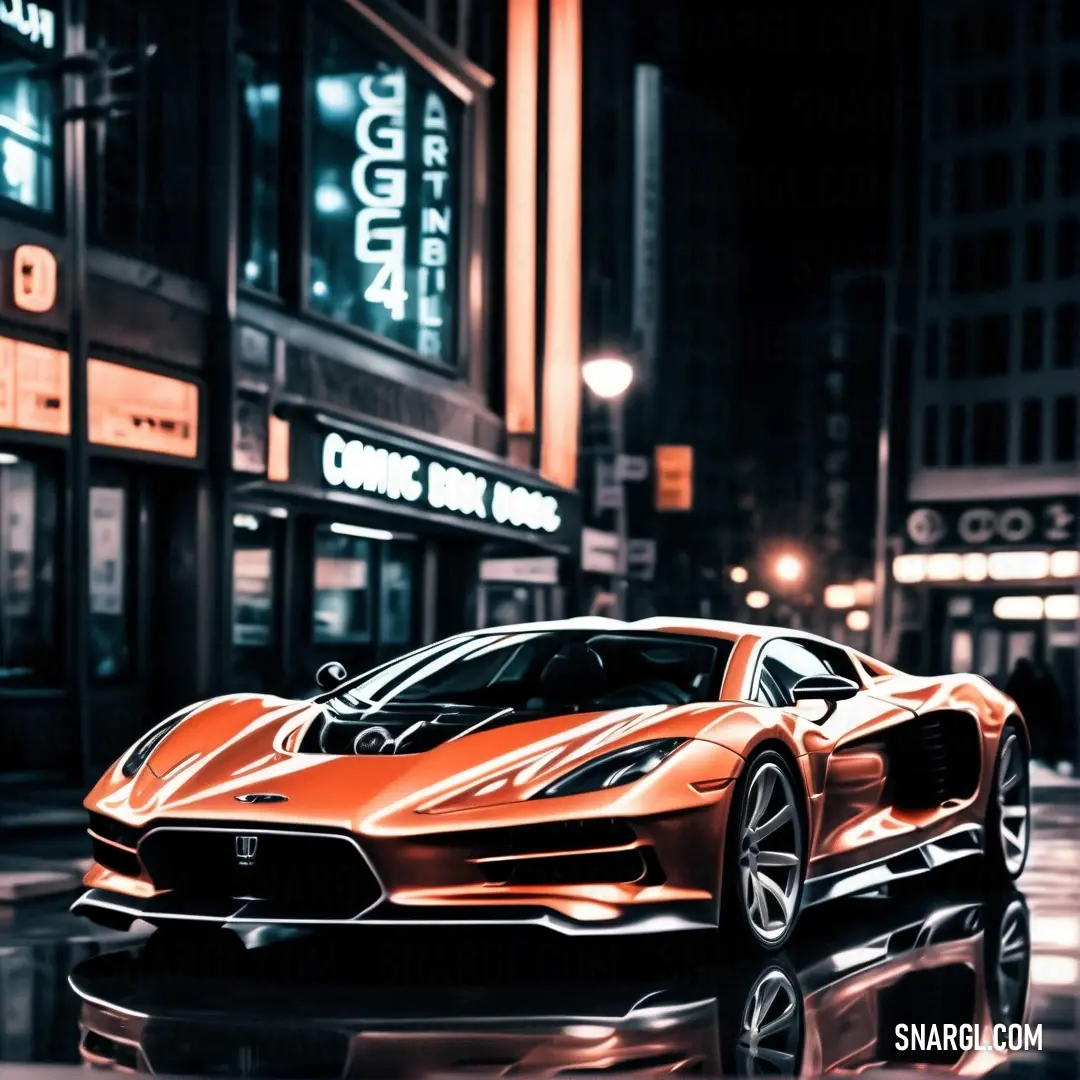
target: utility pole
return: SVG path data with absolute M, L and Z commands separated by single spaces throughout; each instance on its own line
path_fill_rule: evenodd
M 90 675 L 90 516 L 89 409 L 87 375 L 89 344 L 87 328 L 87 126 L 95 125 L 99 152 L 103 152 L 106 122 L 128 112 L 132 95 L 115 92 L 116 80 L 135 73 L 139 63 L 120 64 L 120 54 L 105 47 L 87 50 L 85 0 L 65 0 L 66 50 L 63 60 L 40 69 L 43 77 L 64 79 L 64 106 L 58 117 L 64 132 L 65 165 L 66 273 L 68 328 L 70 432 L 67 485 L 67 561 L 69 587 L 68 622 L 68 657 L 69 693 L 79 732 L 82 780 L 89 783 L 98 765 L 93 759 L 89 713 Z M 144 55 L 148 59 L 157 50 L 152 45 Z

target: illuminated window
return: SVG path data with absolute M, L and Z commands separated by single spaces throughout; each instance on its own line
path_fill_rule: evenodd
M 57 104 L 52 82 L 34 77 L 34 68 L 57 50 L 55 17 L 51 11 L 36 8 L 39 12 L 36 33 L 31 20 L 26 21 L 27 33 L 6 22 L 0 23 L 0 196 L 34 210 L 51 213 L 55 207 L 54 166 L 54 132 L 53 115 Z M 46 18 L 47 30 L 42 30 L 42 18 Z
M 447 90 L 398 52 L 345 34 L 336 24 L 317 16 L 314 27 L 315 82 L 311 99 L 310 244 L 309 309 L 392 341 L 427 358 L 449 364 L 455 363 L 459 241 L 461 232 L 459 178 L 462 166 L 462 105 Z
M 90 590 L 90 650 L 91 670 L 97 679 L 115 679 L 129 674 L 131 666 L 129 607 L 130 591 L 127 587 L 130 573 L 128 554 L 128 488 L 122 480 L 108 481 L 93 484 L 90 490 L 89 586 Z
M 53 683 L 60 678 L 64 641 L 58 615 L 59 566 L 58 489 L 56 472 L 40 462 L 6 446 L 0 450 L 0 685 Z
M 114 48 L 123 56 L 144 58 L 152 45 L 157 51 L 119 81 L 117 89 L 133 97 L 130 110 L 109 120 L 102 145 L 92 136 L 88 138 L 88 227 L 92 240 L 184 273 L 200 273 L 203 268 L 207 182 L 203 172 L 205 139 L 209 118 L 204 115 L 204 83 L 207 61 L 203 14 L 205 0 L 146 4 L 138 0 L 88 0 L 86 32 L 88 46 Z
M 313 638 L 316 643 L 368 643 L 372 637 L 371 582 L 372 546 L 370 541 L 331 532 L 329 525 L 316 527 L 315 544 L 313 622 Z
M 241 0 L 237 13 L 239 38 L 238 68 L 240 88 L 239 199 L 239 240 L 240 280 L 252 287 L 275 293 L 278 286 L 278 240 L 281 86 L 279 43 L 281 39 L 281 7 L 277 0 Z
M 237 513 L 234 518 L 233 593 L 233 644 L 240 649 L 264 648 L 273 644 L 274 634 L 274 564 L 274 555 L 271 531 L 273 524 L 268 518 L 250 513 Z

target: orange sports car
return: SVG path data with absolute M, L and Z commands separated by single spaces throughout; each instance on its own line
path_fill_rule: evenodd
M 318 673 L 326 693 L 306 702 L 237 694 L 192 705 L 151 730 L 105 774 L 86 798 L 95 860 L 74 910 L 111 925 L 197 923 L 244 929 L 259 925 L 516 923 L 546 926 L 567 934 L 633 933 L 723 927 L 765 949 L 779 949 L 790 936 L 802 907 L 868 891 L 976 854 L 995 878 L 1016 879 L 1025 865 L 1030 839 L 1029 739 L 1016 703 L 977 676 L 916 677 L 809 633 L 702 620 L 652 619 L 632 623 L 592 618 L 488 629 L 437 642 L 350 680 L 336 663 Z

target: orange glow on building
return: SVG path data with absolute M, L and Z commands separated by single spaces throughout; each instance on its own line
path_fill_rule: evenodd
M 539 64 L 539 0 L 509 0 L 508 14 L 506 210 L 506 347 L 505 370 L 506 420 L 508 435 L 535 435 L 536 426 L 536 286 L 537 147 Z
M 550 0 L 550 24 L 546 280 L 541 459 L 541 473 L 550 481 L 572 489 L 576 483 L 581 396 L 580 361 L 582 61 L 582 0 Z
M 0 426 L 57 435 L 70 434 L 69 357 L 67 353 L 47 347 L 7 338 L 0 338 Z

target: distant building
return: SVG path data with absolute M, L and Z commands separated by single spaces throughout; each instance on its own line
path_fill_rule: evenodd
M 737 352 L 736 201 L 733 136 L 715 108 L 680 86 L 677 64 L 665 65 L 673 32 L 670 20 L 618 0 L 591 0 L 585 7 L 586 56 L 583 269 L 583 330 L 586 352 L 615 347 L 634 359 L 637 374 L 624 406 L 626 452 L 648 462 L 648 475 L 625 485 L 632 574 L 628 613 L 632 616 L 657 611 L 699 616 L 721 614 L 724 607 L 723 575 L 730 548 L 733 383 Z M 614 514 L 597 504 L 597 476 L 603 477 L 611 443 L 609 411 L 585 396 L 583 490 L 592 527 L 610 531 Z M 654 448 L 667 445 L 692 447 L 690 509 L 657 511 Z M 589 573 L 599 563 L 588 563 L 585 578 L 598 588 L 605 575 Z
M 909 499 L 903 536 L 904 552 L 892 563 L 896 579 L 905 589 L 901 662 L 925 669 L 971 669 L 1002 685 L 1019 658 L 1029 657 L 1049 667 L 1076 711 L 1080 490 L 1077 419 L 1080 382 L 1080 6 L 1074 3 L 929 0 L 924 5 L 924 72 L 917 344 L 912 389 Z

